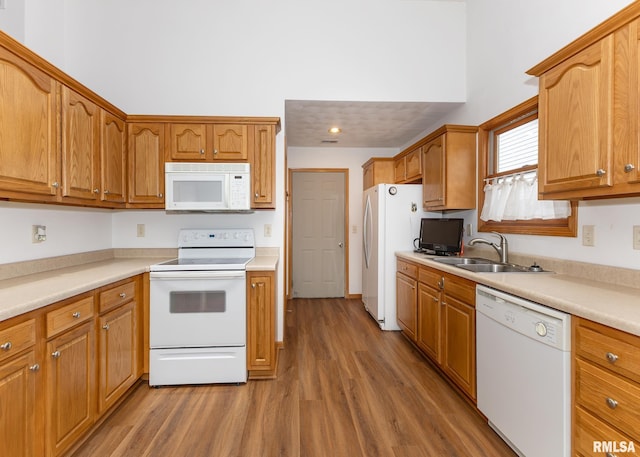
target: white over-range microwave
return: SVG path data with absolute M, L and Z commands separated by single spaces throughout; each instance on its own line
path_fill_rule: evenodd
M 246 163 L 200 163 L 170 162 L 165 164 L 165 210 L 170 211 L 230 211 L 235 212 L 250 211 L 250 165 Z

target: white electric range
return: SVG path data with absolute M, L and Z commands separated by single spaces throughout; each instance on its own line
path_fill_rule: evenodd
M 150 365 L 149 382 L 150 386 L 190 384 L 228 383 L 243 383 L 247 380 L 246 357 L 246 266 L 255 256 L 254 233 L 252 229 L 184 229 L 179 232 L 178 245 L 178 258 L 150 266 Z

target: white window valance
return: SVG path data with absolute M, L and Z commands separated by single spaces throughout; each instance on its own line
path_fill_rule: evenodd
M 523 220 L 540 219 L 546 220 L 566 218 L 571 215 L 571 206 L 569 201 L 554 201 L 538 200 L 538 184 L 537 173 L 530 173 L 490 179 L 484 187 L 485 196 L 480 218 L 484 221 Z

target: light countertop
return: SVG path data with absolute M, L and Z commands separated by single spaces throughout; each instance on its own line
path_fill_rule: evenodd
M 453 266 L 444 264 L 431 260 L 434 256 L 411 252 L 396 252 L 397 257 L 432 267 L 541 304 L 640 336 L 640 289 L 584 279 L 567 275 L 548 272 L 542 273 L 476 273 Z
M 164 261 L 171 258 L 145 257 L 127 257 L 123 258 L 114 258 L 27 275 L 0 281 L 0 321 L 37 309 L 67 298 L 149 271 L 150 265 Z M 275 270 L 278 260 L 278 256 L 267 253 L 267 255 L 257 255 L 247 266 L 247 270 Z

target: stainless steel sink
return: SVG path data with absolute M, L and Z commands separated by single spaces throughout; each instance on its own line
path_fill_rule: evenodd
M 430 260 L 449 265 L 466 265 L 487 264 L 491 264 L 496 263 L 488 259 L 480 258 L 456 257 L 437 257 Z
M 479 264 L 455 265 L 460 268 L 479 273 L 490 273 L 513 272 L 533 272 L 529 268 L 517 265 L 506 264 L 496 263 L 492 263 L 488 264 Z

